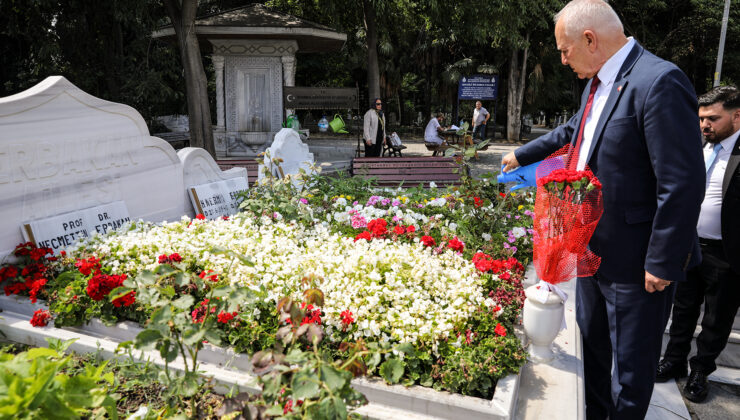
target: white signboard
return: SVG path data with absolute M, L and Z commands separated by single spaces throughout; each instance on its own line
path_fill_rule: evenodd
M 247 191 L 248 187 L 247 180 L 242 177 L 241 177 L 194 186 L 189 189 L 191 201 L 197 213 L 203 214 L 207 219 L 213 219 L 234 214 L 238 212 L 238 199 L 241 192 Z
M 73 245 L 77 240 L 88 237 L 94 234 L 102 234 L 119 228 L 131 220 L 124 201 L 117 201 L 108 204 L 62 214 L 55 216 L 26 223 L 22 227 L 22 233 L 26 241 L 34 242 L 38 247 L 51 248 L 55 254 L 60 250 Z

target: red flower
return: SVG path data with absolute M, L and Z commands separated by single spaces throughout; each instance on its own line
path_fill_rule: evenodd
M 410 225 L 406 227 L 406 233 L 412 233 L 416 231 L 416 230 L 414 225 Z
M 34 261 L 38 261 L 48 253 L 49 253 L 49 248 L 32 248 L 30 252 L 30 258 Z
M 0 268 L 0 282 L 6 279 L 15 278 L 18 274 L 18 270 L 16 266 L 10 265 Z
M 196 215 L 196 219 L 199 220 L 204 220 L 207 218 L 202 214 L 200 213 Z
M 344 329 L 345 329 L 351 324 L 355 321 L 353 317 L 353 313 L 349 310 L 345 310 L 340 314 L 341 322 L 343 325 Z
M 182 261 L 182 257 L 177 253 L 174 253 L 169 255 L 169 258 L 171 262 L 175 262 L 178 263 Z
M 499 323 L 498 322 L 494 330 L 495 333 L 500 336 L 506 336 L 507 334 L 506 329 Z
M 428 247 L 432 247 L 436 245 L 436 241 L 430 236 L 426 235 L 421 237 L 421 240 L 424 245 Z
M 209 271 L 204 271 L 199 274 L 200 279 L 206 279 L 206 278 L 211 281 L 216 282 L 218 281 L 218 275 L 216 274 L 210 274 L 213 273 L 213 270 L 207 270 Z
M 283 414 L 285 415 L 288 413 L 292 412 L 292 407 L 293 405 L 292 400 L 288 400 L 285 404 L 283 410 Z
M 361 239 L 366 239 L 364 240 L 370 241 L 372 238 L 372 233 L 369 231 L 366 230 L 356 236 L 354 240 L 356 242 Z
M 379 218 L 380 219 L 375 219 L 368 222 L 367 229 L 372 233 L 374 237 L 381 237 L 387 233 L 387 221 Z
M 164 264 L 169 263 L 169 257 L 165 254 L 163 254 L 158 257 L 158 263 L 160 264 Z
M 217 316 L 217 320 L 218 322 L 226 324 L 237 316 L 237 312 L 228 313 L 228 312 L 221 311 Z
M 506 196 L 506 194 L 504 193 L 499 193 L 499 195 L 501 198 L 505 198 Z
M 394 227 L 394 233 L 397 235 L 401 235 L 405 233 L 405 229 L 402 226 L 398 225 Z
M 125 274 L 119 275 L 107 275 L 97 272 L 88 282 L 86 290 L 87 294 L 95 301 L 99 301 L 103 299 L 114 289 L 121 286 L 127 277 Z M 117 299 L 120 301 L 117 306 L 123 305 L 128 306 L 133 303 L 134 296 L 129 296 L 130 294 Z
M 448 242 L 448 247 L 453 250 L 457 252 L 462 252 L 464 248 L 464 243 L 457 238 L 456 236 L 455 238 L 454 238 Z
M 100 271 L 100 260 L 94 257 L 91 257 L 87 259 L 78 259 L 75 263 L 75 265 L 82 274 L 86 276 L 91 274 L 92 272 L 96 272 L 96 273 Z
M 30 321 L 31 325 L 35 327 L 42 327 L 47 326 L 50 319 L 51 319 L 51 315 L 48 310 L 38 309 L 40 310 L 35 311 Z
M 477 207 L 481 207 L 483 203 L 483 199 L 482 201 L 479 197 L 474 197 L 474 206 Z
M 115 307 L 119 307 L 123 306 L 126 307 L 130 306 L 135 303 L 135 299 L 136 293 L 135 291 L 131 291 L 125 295 L 113 300 L 112 303 Z
M 197 308 L 191 312 L 192 323 L 202 323 L 205 319 L 207 313 L 207 309 L 209 301 L 209 299 L 204 299 Z M 215 306 L 210 308 L 210 313 L 215 313 Z

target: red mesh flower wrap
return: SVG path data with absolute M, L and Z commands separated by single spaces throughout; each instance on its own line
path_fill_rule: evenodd
M 596 273 L 602 259 L 589 250 L 587 246 L 603 212 L 601 184 L 587 166 L 582 172 L 565 168 L 565 162 L 571 147 L 567 145 L 543 160 L 536 170 L 537 188 L 534 216 L 534 264 L 539 278 L 547 283 L 555 284 L 569 280 L 576 274 L 580 277 L 590 276 Z

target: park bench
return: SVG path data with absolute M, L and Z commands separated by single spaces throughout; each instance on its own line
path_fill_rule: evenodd
M 441 144 L 429 143 L 425 142 L 425 147 L 426 147 L 428 151 L 433 151 L 432 155 L 433 157 L 438 156 L 444 156 L 444 151 L 450 147 L 447 145 Z
M 399 157 L 395 158 L 354 158 L 352 162 L 352 175 L 367 178 L 375 178 L 379 186 L 392 186 L 415 187 L 422 183 L 424 187 L 429 187 L 429 183 L 434 182 L 437 186 L 456 185 L 460 184 L 459 167 L 453 158 L 439 157 Z
M 256 160 L 252 159 L 221 159 L 215 161 L 223 171 L 229 169 L 236 167 L 243 167 L 247 169 L 248 182 L 249 186 L 254 185 L 258 178 L 259 164 Z
M 392 145 L 389 140 L 383 145 L 383 149 L 381 155 L 381 156 L 385 156 L 387 152 L 389 157 L 403 157 L 402 150 L 408 148 L 403 145 Z

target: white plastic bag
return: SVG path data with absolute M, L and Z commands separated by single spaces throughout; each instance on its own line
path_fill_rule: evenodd
M 402 145 L 401 139 L 400 138 L 397 134 L 396 132 L 393 132 L 390 137 L 391 145 L 395 147 L 398 147 Z

